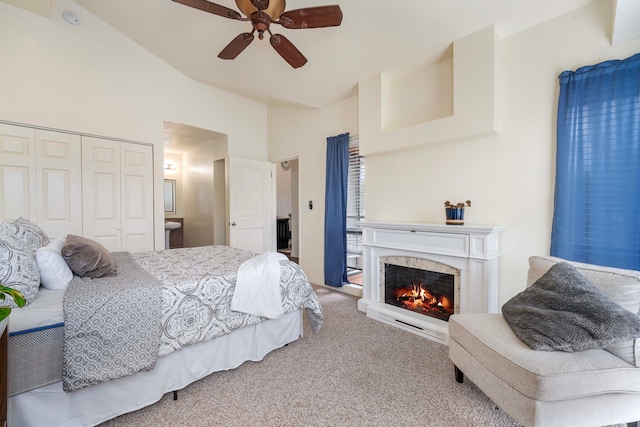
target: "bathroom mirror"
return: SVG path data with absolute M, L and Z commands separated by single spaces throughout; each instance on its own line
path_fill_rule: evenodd
M 176 213 L 176 180 L 166 179 L 164 181 L 164 212 L 174 214 Z

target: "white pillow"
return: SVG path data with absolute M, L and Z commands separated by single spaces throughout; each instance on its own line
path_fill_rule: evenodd
M 35 254 L 36 261 L 40 272 L 40 282 L 43 287 L 50 289 L 66 289 L 74 275 L 61 254 L 61 249 L 65 241 L 65 236 L 59 236 L 47 245 L 37 250 Z

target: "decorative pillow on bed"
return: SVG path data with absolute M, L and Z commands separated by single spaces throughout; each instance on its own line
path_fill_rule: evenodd
M 561 261 L 553 266 L 531 286 L 504 304 L 502 311 L 505 318 L 516 335 L 532 349 L 549 351 L 558 350 L 572 352 L 606 347 L 615 343 L 640 337 L 640 317 L 617 304 L 593 285 L 571 265 Z
M 11 246 L 0 240 L 0 281 L 3 285 L 14 289 L 20 291 L 25 298 L 27 306 L 33 301 L 38 291 L 40 283 L 40 279 L 37 265 L 35 260 L 28 252 L 22 251 Z M 12 298 L 7 297 L 1 305 L 12 307 L 17 307 Z
M 48 244 L 49 239 L 42 229 L 35 224 L 28 220 L 21 217 L 13 222 L 4 222 L 0 223 L 0 240 L 19 250 L 28 252 L 29 254 L 33 255 L 37 249 Z
M 68 235 L 61 250 L 61 254 L 70 268 L 76 275 L 94 278 L 109 276 L 115 276 L 117 272 L 113 258 L 107 249 L 97 242 L 86 238 L 74 235 Z
M 65 242 L 65 237 L 60 236 L 48 244 L 48 245 L 37 250 L 35 256 L 40 274 L 40 281 L 41 285 L 49 289 L 65 289 L 73 277 L 73 273 L 62 256 L 61 250 Z

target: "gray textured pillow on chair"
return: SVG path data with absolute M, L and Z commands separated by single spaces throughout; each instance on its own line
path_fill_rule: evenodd
M 549 351 L 558 350 L 572 352 L 606 347 L 615 343 L 640 337 L 640 317 L 620 306 L 588 281 L 576 268 L 564 261 L 553 266 L 531 286 L 504 304 L 502 311 L 505 319 L 516 335 L 532 349 Z

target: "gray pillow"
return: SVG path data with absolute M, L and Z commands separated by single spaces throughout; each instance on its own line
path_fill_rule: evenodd
M 5 286 L 12 288 L 21 292 L 26 301 L 26 305 L 30 304 L 35 298 L 39 289 L 40 279 L 38 267 L 34 258 L 27 252 L 15 248 L 0 239 L 0 283 Z M 4 301 L 0 301 L 0 305 L 16 308 L 17 306 L 10 296 L 6 296 Z
M 61 254 L 69 267 L 76 275 L 83 277 L 97 278 L 107 276 L 115 276 L 117 273 L 116 266 L 113 258 L 107 249 L 97 242 L 80 236 L 72 235 L 68 235 L 61 250 Z
M 640 337 L 640 317 L 617 304 L 593 285 L 571 265 L 561 261 L 553 266 L 531 286 L 508 301 L 502 308 L 503 315 L 515 334 L 532 349 L 549 351 L 558 350 L 572 352 L 606 347 L 615 343 Z

